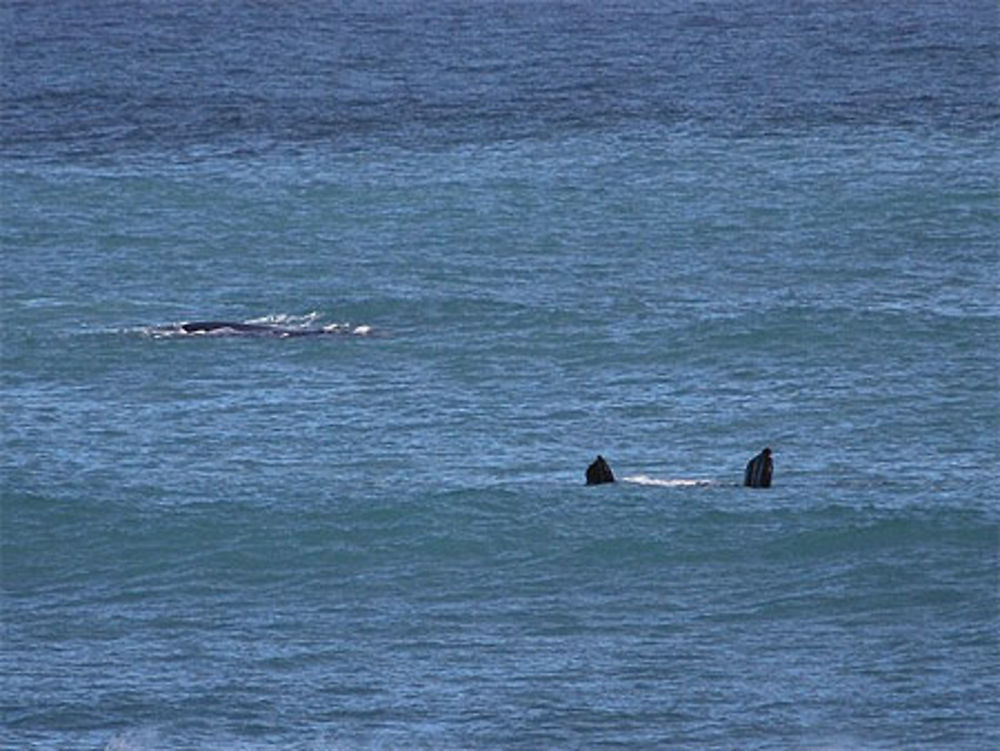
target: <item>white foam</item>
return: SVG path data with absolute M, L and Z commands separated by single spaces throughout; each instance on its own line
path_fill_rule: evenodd
M 274 313 L 256 318 L 246 320 L 245 323 L 254 324 L 293 327 L 304 327 L 314 323 L 321 318 L 321 314 L 315 310 L 305 314 Z
M 155 749 L 164 748 L 157 733 L 151 729 L 133 729 L 118 734 L 109 740 L 105 747 L 105 751 L 148 751 Z
M 626 476 L 622 478 L 623 482 L 647 486 L 664 487 L 695 487 L 708 486 L 713 484 L 712 480 L 697 478 L 658 478 L 643 474 Z

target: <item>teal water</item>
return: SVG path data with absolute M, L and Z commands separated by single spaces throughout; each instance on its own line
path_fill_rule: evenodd
M 998 675 L 998 243 L 996 9 L 990 3 L 881 5 L 481 4 L 360 4 L 206 7 L 60 3 L 52 14 L 18 2 L 4 5 L 2 435 L 0 722 L 3 748 L 197 749 L 490 748 L 982 749 L 997 745 Z M 332 337 L 179 336 L 178 323 L 206 318 L 338 330 Z M 775 487 L 762 492 L 739 487 L 745 461 L 767 444 L 775 450 Z M 600 452 L 620 479 L 614 486 L 584 487 L 583 469 Z

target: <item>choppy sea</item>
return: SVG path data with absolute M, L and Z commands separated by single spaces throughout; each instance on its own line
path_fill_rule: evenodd
M 1000 746 L 1000 464 L 1000 240 L 998 14 L 995 1 L 709 1 L 167 2 L 3 0 L 0 4 L 0 243 L 0 429 L 0 746 L 4 749 L 200 750 L 493 749 L 988 749 Z M 766 445 L 775 451 L 773 487 L 741 488 L 744 463 Z M 320 336 L 267 336 L 241 327 L 185 334 L 183 322 L 221 320 Z M 601 453 L 619 481 L 587 488 L 583 470 Z

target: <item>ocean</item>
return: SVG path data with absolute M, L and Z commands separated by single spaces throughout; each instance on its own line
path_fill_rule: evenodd
M 629 749 L 985 750 L 1000 746 L 1000 177 L 1000 11 L 995 1 L 727 0 L 268 2 L 1 0 L 0 434 L 0 749 L 259 751 Z M 771 489 L 742 487 L 745 462 L 767 445 L 775 454 Z M 586 487 L 583 472 L 600 453 L 618 482 Z M 182 327 L 193 321 L 231 322 L 209 331 Z

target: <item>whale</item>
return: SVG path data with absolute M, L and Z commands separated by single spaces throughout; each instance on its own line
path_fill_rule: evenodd
M 256 323 L 248 323 L 224 320 L 200 320 L 180 323 L 176 330 L 183 334 L 200 335 L 271 336 L 283 338 L 332 335 L 355 334 L 361 335 L 369 333 L 369 326 L 359 326 L 353 329 L 345 324 L 334 324 L 318 328 L 293 328 L 270 324 Z
M 259 324 L 251 324 L 226 321 L 195 321 L 181 323 L 179 327 L 182 332 L 191 334 L 206 333 L 262 334 L 269 334 L 276 333 L 276 327 Z

